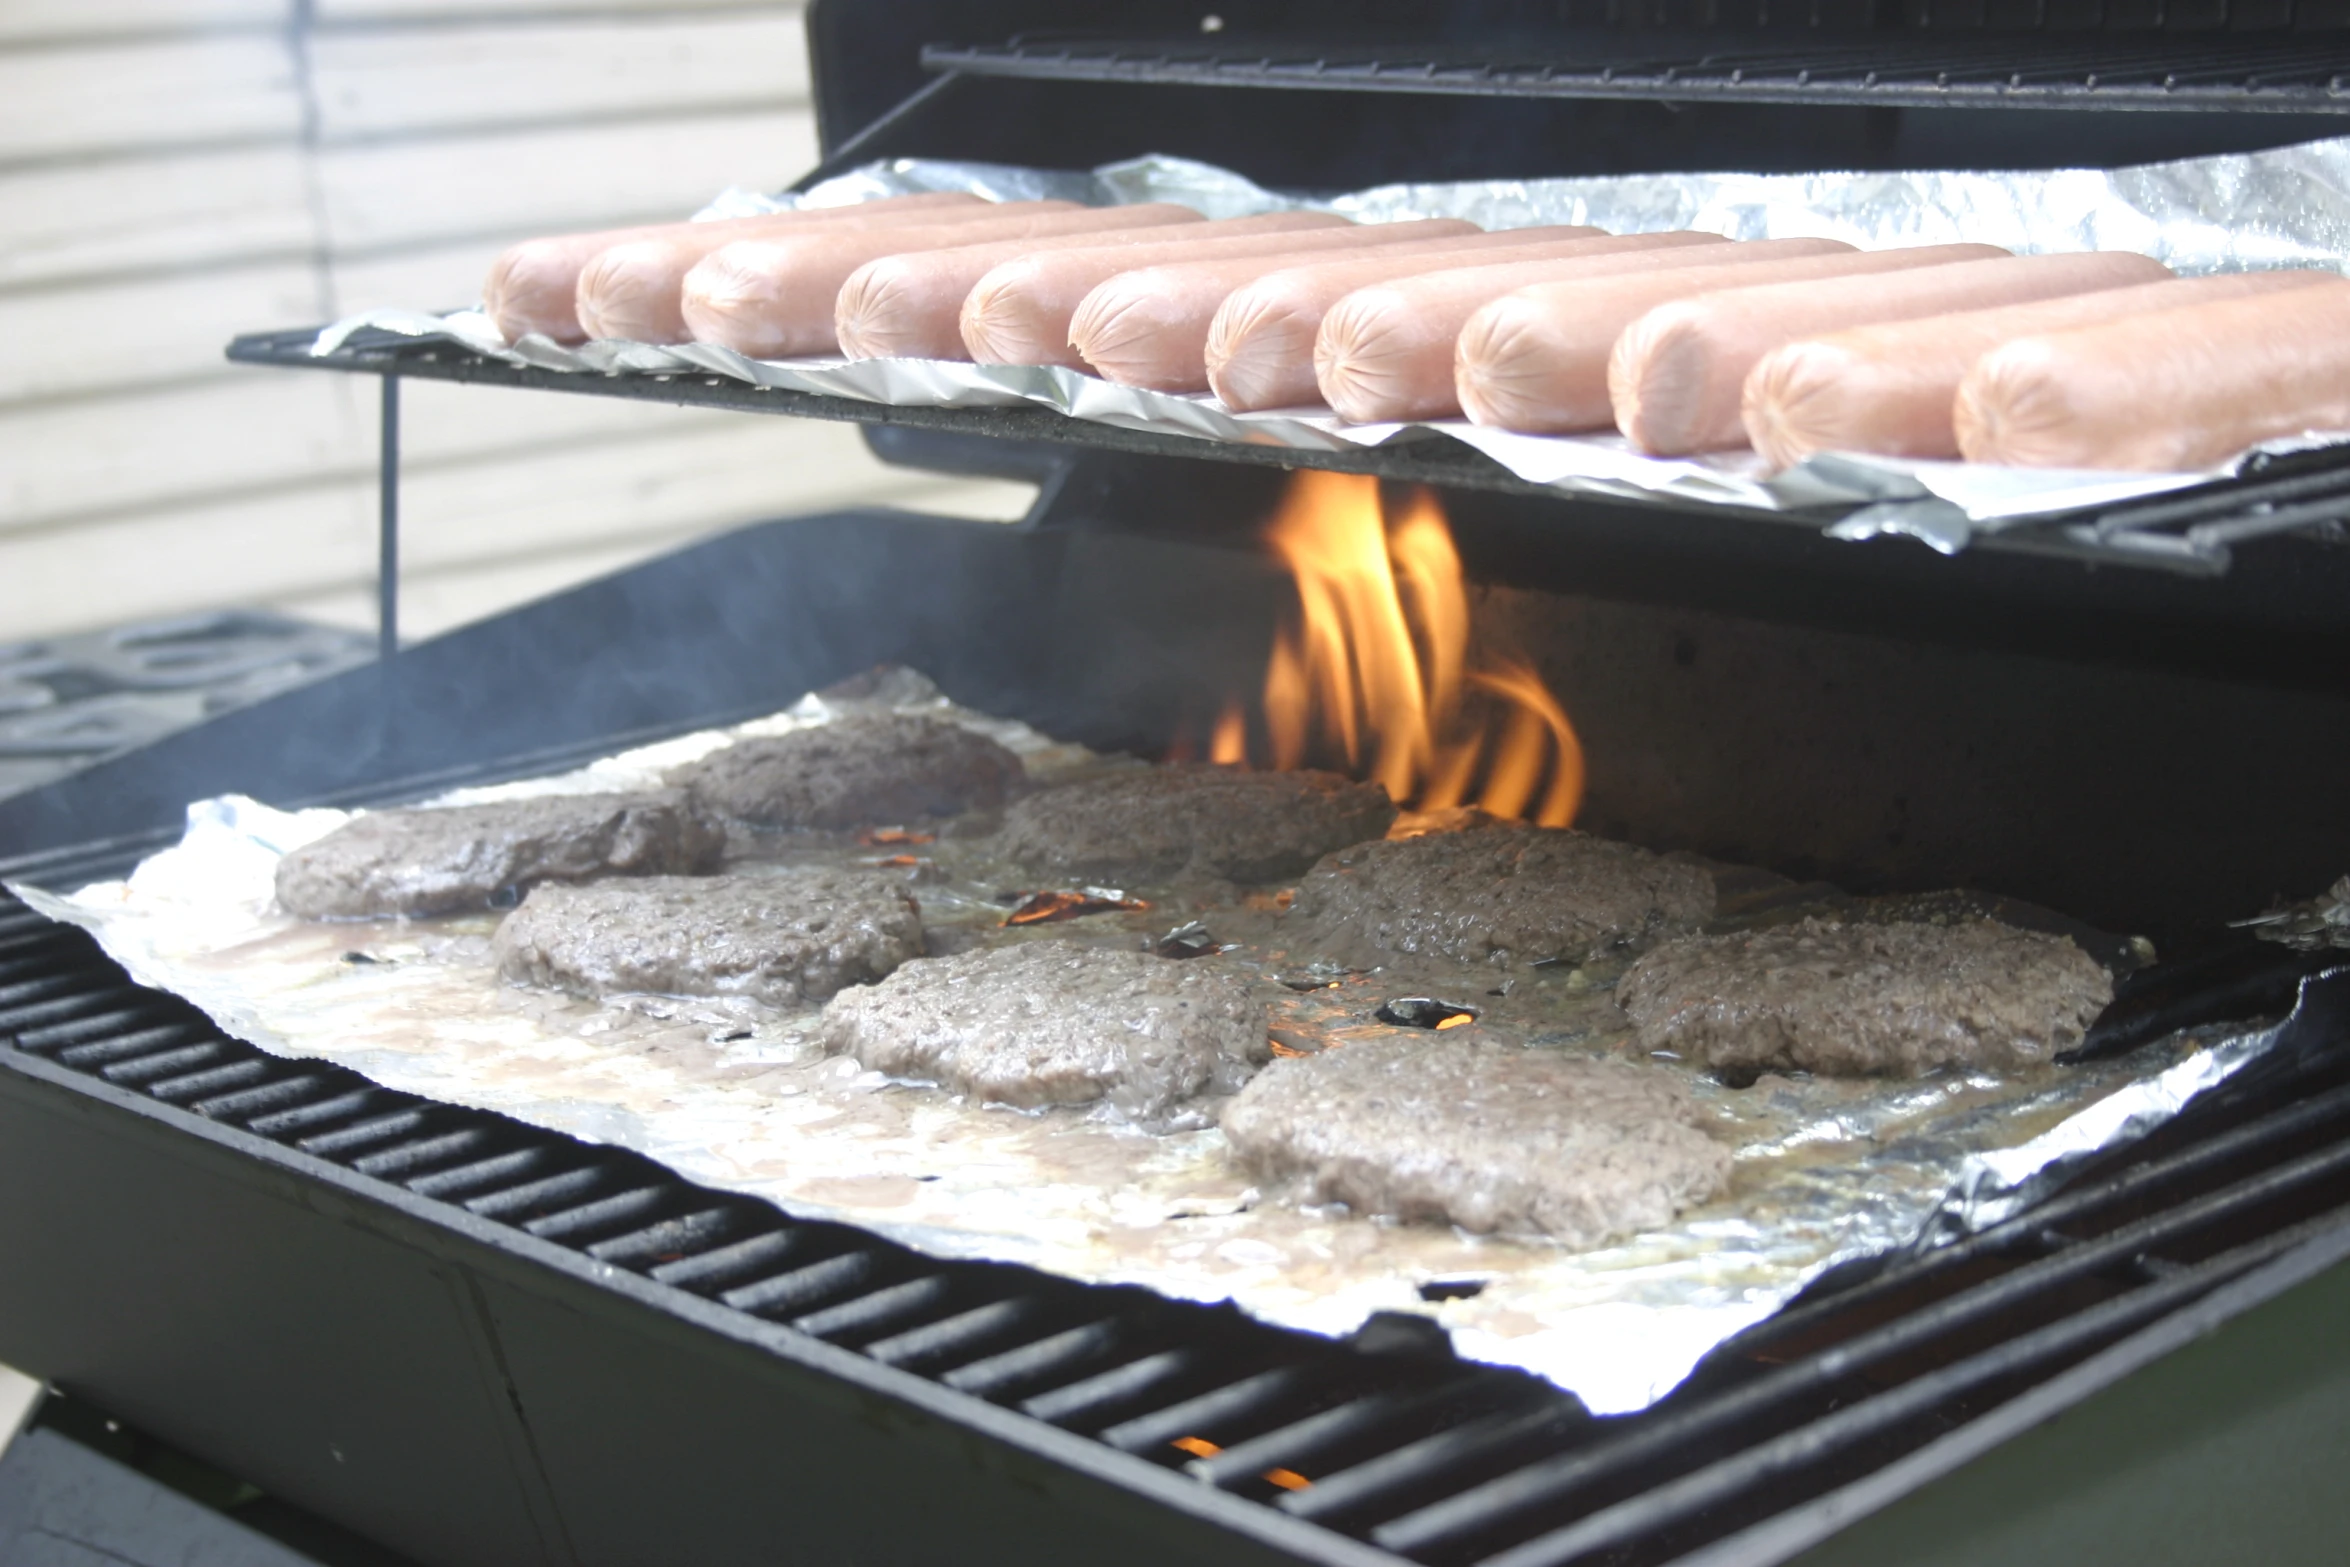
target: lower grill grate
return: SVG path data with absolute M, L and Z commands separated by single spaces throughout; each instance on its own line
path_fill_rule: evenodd
M 1055 1426 L 1427 1566 L 1662 1562 L 1878 1469 L 2219 1286 L 2350 1220 L 2350 1009 L 2324 981 L 2309 990 L 2291 1040 L 2156 1135 L 2086 1171 L 2054 1197 L 2001 1226 L 1918 1257 L 1847 1269 L 1712 1356 L 1684 1389 L 1640 1416 L 1594 1419 L 1572 1398 L 1522 1374 L 1466 1364 L 1419 1318 L 1378 1317 L 1351 1341 L 1334 1344 L 1131 1289 L 1080 1286 L 1012 1266 L 937 1262 L 842 1225 L 798 1222 L 759 1202 L 695 1187 L 640 1157 L 378 1088 L 342 1068 L 271 1057 L 224 1035 L 185 1001 L 137 986 L 85 935 L 0 894 L 0 1040 L 12 1049 L 533 1236 Z

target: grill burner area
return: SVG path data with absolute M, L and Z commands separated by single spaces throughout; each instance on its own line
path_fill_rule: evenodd
M 293 1169 L 336 1168 L 353 1190 L 446 1229 L 485 1220 L 491 1245 L 527 1253 L 536 1241 L 743 1319 L 851 1351 L 873 1364 L 1087 1439 L 1097 1472 L 1130 1488 L 1139 1463 L 1179 1474 L 1261 1521 L 1216 1508 L 1209 1516 L 1294 1560 L 1367 1561 L 1362 1546 L 1421 1563 L 1662 1562 L 1851 1482 L 1986 1417 L 2049 1378 L 2305 1246 L 2341 1246 L 2350 1191 L 2350 973 L 2312 980 L 2280 1048 L 2151 1137 L 2083 1172 L 2056 1196 L 1990 1231 L 1914 1258 L 1846 1270 L 1709 1359 L 1684 1389 L 1643 1415 L 1599 1420 L 1533 1378 L 1459 1362 L 1422 1320 L 1380 1317 L 1342 1344 L 1265 1329 L 1230 1312 L 1068 1284 L 1017 1268 L 937 1262 L 837 1225 L 794 1222 L 764 1205 L 695 1188 L 645 1160 L 375 1087 L 343 1069 L 271 1057 L 222 1034 L 184 1001 L 134 985 L 87 937 L 9 901 L 0 905 L 0 1097 L 94 1079 L 149 1119 L 209 1123 Z M 1268 1536 L 1266 1513 L 1318 1527 Z

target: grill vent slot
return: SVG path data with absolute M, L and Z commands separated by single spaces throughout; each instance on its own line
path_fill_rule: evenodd
M 1640 1417 L 1599 1419 L 1533 1378 L 1436 1357 L 1316 1340 L 1138 1291 L 1083 1287 L 1011 1267 L 932 1261 L 844 1226 L 791 1220 L 758 1202 L 693 1187 L 643 1158 L 378 1088 L 340 1067 L 277 1060 L 227 1036 L 177 998 L 137 988 L 88 939 L 0 896 L 0 1045 L 348 1169 L 1070 1430 L 1221 1491 L 1436 1567 L 1660 1562 L 1885 1464 L 2156 1318 L 2350 1219 L 2350 1041 L 2324 1036 L 2276 1051 L 2139 1146 L 2110 1155 L 2032 1213 L 1916 1259 L 1839 1276 L 1714 1353 L 1680 1392 Z

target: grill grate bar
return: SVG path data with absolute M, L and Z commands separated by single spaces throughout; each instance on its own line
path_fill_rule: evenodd
M 554 1158 L 552 1150 L 544 1145 L 534 1145 L 451 1168 L 413 1177 L 403 1184 L 419 1195 L 455 1201 L 468 1192 L 538 1170 Z
M 232 1061 L 224 1065 L 178 1076 L 165 1078 L 149 1084 L 147 1090 L 151 1096 L 169 1103 L 177 1103 L 254 1083 L 268 1076 L 271 1070 L 270 1062 L 250 1058 Z
M 60 1064 L 80 1070 L 103 1070 L 114 1064 L 141 1059 L 170 1048 L 189 1037 L 196 1030 L 186 1022 L 175 1021 L 135 1032 L 72 1046 L 58 1052 L 57 1057 Z
M 1498 1412 L 1473 1419 L 1331 1475 L 1319 1477 L 1312 1488 L 1279 1497 L 1274 1504 L 1294 1516 L 1340 1528 L 1364 1527 L 1399 1515 L 1447 1491 L 1486 1477 L 1590 1433 L 1593 1418 L 1579 1408 L 1551 1399 L 1543 1407 L 1520 1413 Z
M 294 1134 L 307 1128 L 347 1119 L 379 1106 L 396 1102 L 397 1097 L 384 1090 L 362 1085 L 325 1098 L 258 1117 L 247 1123 L 247 1130 L 272 1140 L 292 1141 Z
M 989 1343 L 998 1342 L 1034 1322 L 1044 1313 L 1047 1303 L 1038 1295 L 1019 1295 L 971 1308 L 938 1321 L 867 1343 L 864 1351 L 877 1362 L 912 1369 L 960 1354 L 968 1356 Z
M 211 1119 L 233 1123 L 244 1118 L 306 1100 L 335 1080 L 326 1073 L 302 1072 L 240 1091 L 195 1101 L 189 1107 L 193 1112 Z
M 462 1127 L 444 1133 L 404 1143 L 351 1161 L 351 1168 L 361 1173 L 385 1179 L 393 1179 L 424 1166 L 454 1158 L 489 1144 L 493 1138 L 492 1130 L 481 1127 Z
M 463 1206 L 480 1217 L 515 1221 L 519 1215 L 548 1209 L 552 1205 L 587 1195 L 613 1178 L 608 1165 L 591 1165 L 555 1174 L 466 1200 Z
M 674 1261 L 723 1237 L 747 1223 L 746 1213 L 738 1207 L 720 1206 L 692 1211 L 588 1245 L 585 1249 L 591 1258 L 633 1268 L 652 1261 Z
M 1126 1345 L 1131 1333 L 1123 1319 L 1112 1317 L 1085 1323 L 953 1369 L 941 1378 L 946 1384 L 976 1396 L 999 1399 L 1094 1363 Z
M 703 1293 L 718 1290 L 780 1262 L 804 1246 L 807 1232 L 793 1227 L 756 1235 L 703 1254 L 655 1267 L 649 1275 L 658 1282 Z
M 33 978 L 20 980 L 0 986 L 0 1009 L 13 1009 L 66 992 L 74 992 L 81 988 L 75 975 L 47 972 Z
M 720 1296 L 722 1304 L 760 1316 L 799 1310 L 839 1296 L 868 1282 L 876 1271 L 878 1258 L 871 1250 L 857 1250 L 829 1257 L 727 1292 Z
M 169 1009 L 153 1004 L 94 1012 L 68 1021 L 24 1030 L 15 1035 L 15 1047 L 29 1053 L 42 1054 L 71 1044 L 175 1016 Z
M 1422 1428 L 1442 1416 L 1477 1412 L 1475 1405 L 1521 1389 L 1473 1371 L 1422 1389 L 1385 1390 L 1341 1404 L 1224 1449 L 1212 1457 L 1196 1458 L 1183 1467 L 1195 1478 L 1223 1490 L 1258 1484 L 1268 1470 L 1282 1469 L 1301 1475 L 1339 1466 L 1350 1457 L 1395 1446 L 1387 1434 L 1410 1425 Z
M 526 1232 L 541 1238 L 581 1244 L 604 1233 L 658 1216 L 661 1209 L 672 1199 L 673 1189 L 666 1185 L 648 1185 L 635 1187 L 524 1222 L 521 1226 Z
M 11 1009 L 5 1017 L 0 1017 L 0 1027 L 7 1027 L 20 1038 L 48 1032 L 42 1025 L 93 1019 L 93 1015 L 103 1012 L 111 999 L 94 995 L 70 995 L 53 1000 Z M 148 1016 L 171 1015 L 164 1007 L 151 1007 L 144 1010 Z
M 870 1337 L 946 1303 L 951 1297 L 952 1285 L 944 1275 L 928 1274 L 791 1319 L 790 1325 L 817 1338 Z
M 1165 1447 L 1179 1438 L 1225 1429 L 1259 1416 L 1311 1391 L 1315 1381 L 1305 1366 L 1285 1365 L 1265 1370 L 1150 1413 L 1124 1421 L 1100 1433 L 1100 1440 L 1125 1452 L 1143 1452 Z
M 432 1118 L 429 1110 L 409 1101 L 407 1106 L 326 1132 L 317 1133 L 296 1142 L 295 1146 L 304 1152 L 331 1158 L 398 1137 L 421 1128 Z M 404 1101 L 407 1096 L 386 1096 Z
M 45 962 L 52 966 L 61 966 L 77 960 L 88 961 L 94 946 L 79 929 L 51 924 L 34 923 L 16 925 L 0 931 L 0 956 L 9 955 L 8 962 Z
M 215 1061 L 225 1053 L 225 1044 L 218 1041 L 208 1041 L 129 1060 L 119 1060 L 100 1068 L 100 1076 L 119 1085 L 135 1086 L 174 1076 Z
M 1031 1397 L 1021 1404 L 1022 1411 L 1040 1420 L 1059 1425 L 1076 1426 L 1102 1411 L 1130 1405 L 1168 1385 L 1186 1380 L 1201 1367 L 1204 1357 L 1195 1350 L 1180 1348 L 1162 1351 L 1083 1379 L 1065 1387 Z

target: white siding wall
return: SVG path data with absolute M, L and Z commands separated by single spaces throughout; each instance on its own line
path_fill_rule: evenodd
M 313 323 L 371 305 L 441 307 L 472 301 L 489 258 L 506 242 L 537 233 L 683 217 L 723 186 L 779 187 L 815 161 L 799 4 L 761 0 L 9 0 L 0 7 L 0 641 L 218 606 L 259 603 L 362 626 L 372 605 L 374 380 L 229 366 L 220 350 L 237 331 Z M 409 381 L 405 384 L 405 631 L 423 635 L 620 566 L 699 533 L 778 514 L 868 500 L 1008 517 L 1023 503 L 1018 487 L 951 482 L 884 468 L 846 426 Z

